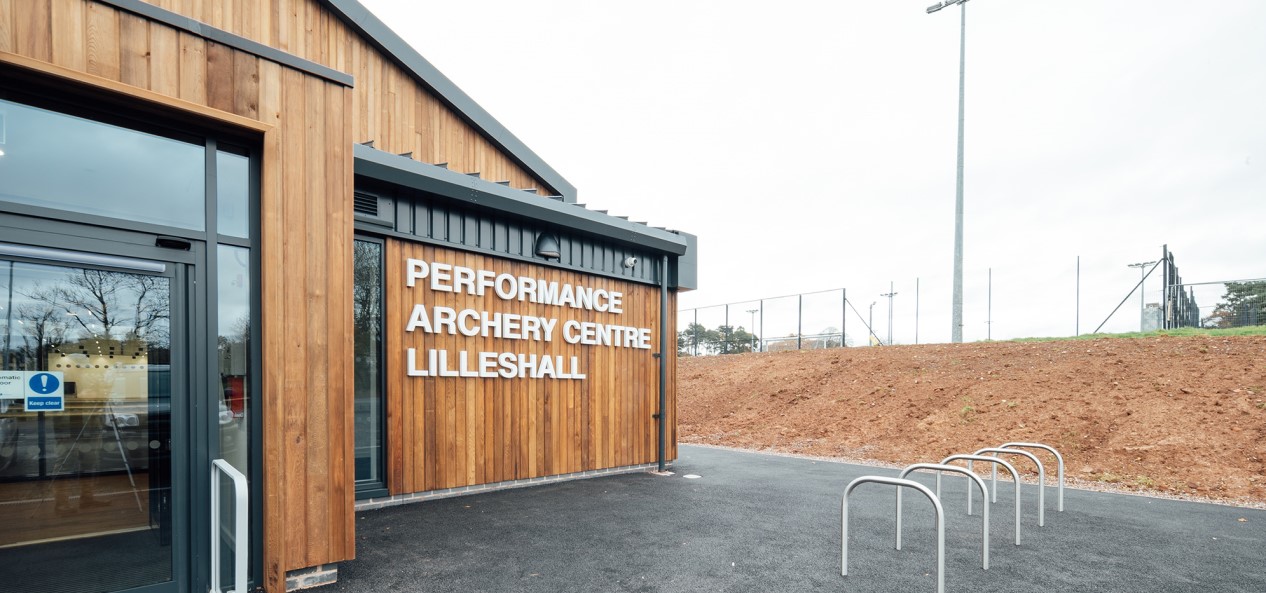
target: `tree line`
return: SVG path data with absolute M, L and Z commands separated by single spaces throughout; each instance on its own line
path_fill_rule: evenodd
M 1221 300 L 1210 314 L 1201 319 L 1202 326 L 1208 328 L 1225 328 L 1262 325 L 1266 324 L 1266 281 L 1254 281 L 1250 282 L 1226 282 L 1226 291 Z
M 778 351 L 802 349 L 818 349 L 839 347 L 843 336 L 844 345 L 851 346 L 851 339 L 834 327 L 829 327 L 814 335 L 799 335 L 792 333 L 782 337 L 762 339 L 741 326 L 721 325 L 714 329 L 710 329 L 698 323 L 691 323 L 686 329 L 678 332 L 677 341 L 678 354 L 684 356 L 733 354 L 760 351 Z

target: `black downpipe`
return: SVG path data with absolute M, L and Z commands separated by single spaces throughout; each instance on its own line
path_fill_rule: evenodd
M 666 463 L 666 397 L 668 349 L 669 348 L 668 329 L 668 255 L 663 255 L 661 269 L 661 303 L 660 320 L 661 346 L 659 358 L 659 410 L 658 419 L 659 423 L 658 454 L 658 470 L 661 472 L 665 471 Z

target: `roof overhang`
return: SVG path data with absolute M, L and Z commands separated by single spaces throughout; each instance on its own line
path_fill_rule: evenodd
M 580 205 L 547 198 L 437 166 L 418 162 L 412 159 L 356 144 L 354 148 L 354 174 L 375 180 L 440 196 L 474 206 L 559 226 L 680 257 L 687 253 L 690 241 L 680 234 L 586 209 Z

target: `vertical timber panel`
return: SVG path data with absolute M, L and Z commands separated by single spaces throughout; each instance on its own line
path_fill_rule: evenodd
M 284 329 L 287 321 L 280 315 L 270 313 L 285 311 L 284 291 L 263 270 L 284 270 L 285 260 L 281 240 L 286 224 L 279 202 L 285 191 L 282 164 L 286 155 L 286 137 L 281 126 L 283 110 L 282 68 L 275 63 L 265 61 L 260 63 L 260 89 L 259 100 L 261 121 L 278 127 L 264 136 L 264 156 L 261 173 L 261 202 L 260 221 L 262 250 L 260 259 L 264 281 L 261 286 L 262 349 L 266 359 L 288 351 Z M 264 476 L 264 586 L 271 593 L 285 590 L 287 532 L 284 514 L 287 504 L 289 474 L 285 470 L 289 440 L 284 433 L 281 421 L 285 416 L 286 402 L 279 395 L 285 384 L 285 367 L 279 362 L 263 365 L 263 429 L 262 433 Z M 159 38 L 157 29 L 153 38 Z
M 14 8 L 13 4 L 15 0 L 0 0 L 0 51 L 12 52 L 15 50 L 13 38 L 14 22 Z
M 294 403 L 307 406 L 304 430 L 307 442 L 305 477 L 308 483 L 305 492 L 307 511 L 305 530 L 309 543 L 302 567 L 318 564 L 328 546 L 330 518 L 328 514 L 330 455 L 333 435 L 329 434 L 328 419 L 333 403 L 339 400 L 330 390 L 329 369 L 327 365 L 330 343 L 323 334 L 329 330 L 336 313 L 327 309 L 332 300 L 327 281 L 331 269 L 325 242 L 315 239 L 313 230 L 323 228 L 327 223 L 327 202 L 323 197 L 326 168 L 322 149 L 327 149 L 323 119 L 326 114 L 324 84 L 315 78 L 303 77 L 303 91 L 305 98 L 304 126 L 305 170 L 303 189 L 291 198 L 304 201 L 303 212 L 296 220 L 304 221 L 300 235 L 295 238 L 304 259 L 301 269 L 306 269 L 301 296 L 308 316 L 301 323 L 306 323 L 309 338 L 302 364 L 303 379 L 306 389 L 299 395 L 303 400 Z
M 122 45 L 120 49 L 120 78 L 122 82 L 142 88 L 150 88 L 150 28 L 147 21 L 140 17 L 125 13 L 120 15 L 120 35 Z M 257 119 L 257 114 L 251 114 L 246 117 Z M 234 112 L 243 115 L 240 111 L 234 110 Z
M 51 61 L 52 51 L 51 5 L 49 0 L 14 0 L 12 6 L 14 21 L 12 32 L 16 53 L 38 60 Z
M 87 39 L 85 45 L 87 49 L 86 64 L 89 73 L 118 81 L 120 74 L 120 52 L 121 42 L 120 35 L 119 12 L 94 2 L 87 5 L 86 18 Z
M 305 564 L 309 549 L 308 532 L 307 470 L 308 464 L 307 403 L 308 317 L 306 288 L 302 282 L 290 281 L 267 274 L 264 281 L 278 284 L 283 293 L 283 311 L 287 321 L 281 328 L 285 336 L 283 349 L 272 362 L 284 366 L 281 390 L 267 395 L 283 399 L 282 431 L 285 436 L 286 464 L 281 470 L 286 476 L 286 499 L 289 503 L 281 509 L 284 519 L 281 525 L 286 534 L 285 570 Z M 276 207 L 280 208 L 284 222 L 280 237 L 271 239 L 280 242 L 282 269 L 307 270 L 307 261 L 301 221 L 307 221 L 306 179 L 308 175 L 306 168 L 304 128 L 306 124 L 294 125 L 287 121 L 284 131 L 286 151 L 283 162 L 283 192 Z M 301 118 L 306 110 L 304 82 L 300 73 L 285 70 L 282 74 L 283 111 L 287 117 Z
M 402 456 L 397 474 L 414 473 L 415 480 L 402 480 L 395 494 L 458 487 L 653 462 L 657 453 L 659 360 L 652 355 L 659 349 L 659 287 L 592 276 L 445 248 L 388 239 L 386 270 L 388 353 L 388 400 L 393 407 L 415 406 L 416 413 L 403 413 L 388 426 L 388 449 L 415 452 Z M 623 292 L 622 315 L 525 301 L 506 301 L 494 296 L 431 290 L 428 277 L 409 290 L 403 284 L 404 259 L 408 257 L 564 284 Z M 570 357 L 575 356 L 585 380 L 443 376 L 407 377 L 400 364 L 405 348 L 416 348 L 418 370 L 429 370 L 429 349 L 444 351 L 445 371 L 457 374 L 463 351 L 467 356 L 467 369 L 478 372 L 479 352 L 564 356 L 555 372 L 570 371 Z M 558 319 L 552 342 L 482 336 L 466 337 L 436 323 L 435 306 L 454 309 Z M 612 346 L 574 345 L 563 340 L 564 324 L 570 321 L 638 327 L 650 330 L 651 349 L 621 347 L 623 334 L 613 335 Z M 423 305 L 436 333 L 402 331 L 414 303 Z M 676 422 L 670 383 L 668 423 Z M 670 351 L 665 364 L 676 364 Z
M 56 34 L 51 36 L 51 55 L 53 63 L 78 71 L 87 71 L 85 45 L 87 34 L 85 23 L 83 0 L 53 0 L 51 7 L 51 25 Z

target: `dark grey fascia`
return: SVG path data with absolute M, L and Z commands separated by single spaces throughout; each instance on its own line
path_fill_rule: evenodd
M 686 238 L 678 234 L 589 210 L 577 205 L 549 199 L 471 176 L 357 144 L 354 148 L 354 174 L 375 180 L 440 196 L 476 206 L 591 234 L 677 256 L 686 254 L 689 246 Z
M 569 203 L 576 203 L 577 189 L 551 167 L 386 25 L 356 0 L 321 0 L 333 13 L 364 37 L 387 57 L 392 59 L 483 135 L 519 164 L 546 183 Z M 363 138 L 356 141 L 367 141 L 373 138 Z
M 140 0 L 96 0 L 102 3 L 146 18 L 224 45 L 345 86 L 353 86 L 354 81 L 352 76 L 311 61 L 206 24 L 196 20 L 167 10 Z
M 678 231 L 678 235 L 685 239 L 687 246 L 686 253 L 677 258 L 675 267 L 670 277 L 670 285 L 680 290 L 694 290 L 698 288 L 698 237 L 692 234 Z

